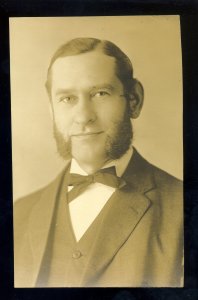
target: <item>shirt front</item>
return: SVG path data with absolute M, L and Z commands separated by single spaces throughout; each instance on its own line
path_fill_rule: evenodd
M 114 192 L 115 188 L 99 183 L 92 183 L 78 196 L 74 200 L 69 203 L 69 209 L 71 222 L 75 236 L 76 240 L 78 242 L 93 222 L 109 199 Z M 132 146 L 120 159 L 111 161 L 103 166 L 103 168 L 107 168 L 113 166 L 115 166 L 117 176 L 120 177 L 122 176 L 132 156 L 133 152 Z M 75 159 L 72 159 L 71 164 L 70 173 L 74 173 L 82 175 L 88 175 L 79 165 Z M 68 187 L 69 192 L 73 187 Z

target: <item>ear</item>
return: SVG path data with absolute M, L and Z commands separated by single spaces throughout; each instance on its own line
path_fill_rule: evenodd
M 144 96 L 144 90 L 142 85 L 139 81 L 135 79 L 135 83 L 133 88 L 133 92 L 131 96 L 130 94 L 130 104 L 131 114 L 131 118 L 135 119 L 139 117 L 143 104 Z

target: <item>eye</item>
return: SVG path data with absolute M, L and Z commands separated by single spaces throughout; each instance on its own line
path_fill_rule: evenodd
M 62 96 L 59 100 L 59 102 L 62 102 L 68 104 L 72 104 L 76 99 L 76 97 L 72 95 L 67 95 L 69 96 Z
M 97 91 L 90 96 L 93 98 L 99 98 L 97 99 L 101 98 L 104 98 L 110 96 L 110 92 L 102 90 L 98 91 Z

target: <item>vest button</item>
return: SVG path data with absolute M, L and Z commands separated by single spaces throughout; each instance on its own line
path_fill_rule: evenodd
M 78 259 L 79 258 L 83 255 L 82 254 L 79 250 L 77 250 L 73 252 L 72 256 L 74 259 Z

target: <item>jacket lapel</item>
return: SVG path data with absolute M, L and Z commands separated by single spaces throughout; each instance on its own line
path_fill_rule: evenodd
M 121 189 L 115 192 L 110 200 L 111 201 L 111 205 L 101 227 L 101 229 L 94 244 L 86 270 L 82 278 L 81 286 L 92 286 L 95 280 L 110 262 L 135 229 L 137 225 L 151 206 L 152 203 L 153 191 L 155 187 L 151 174 L 151 168 L 149 164 L 141 158 L 135 150 L 131 161 L 123 177 L 127 183 L 127 185 Z M 143 174 L 145 176 L 139 176 Z
M 81 286 L 89 286 L 105 267 L 112 259 L 129 237 L 150 207 L 152 203 L 152 198 L 155 193 L 153 193 L 155 188 L 152 178 L 150 165 L 134 150 L 134 153 L 132 159 L 123 176 L 123 177 L 127 183 L 127 185 L 114 193 L 111 199 L 111 206 L 104 220 L 92 250 L 89 261 L 82 277 Z M 64 170 L 51 185 L 46 188 L 32 211 L 29 221 L 29 235 L 32 252 L 34 256 L 33 287 L 35 285 L 39 272 L 47 242 L 53 217 L 53 213 L 56 207 L 56 200 L 59 196 L 59 191 L 64 177 L 64 173 L 68 170 Z
M 42 194 L 41 198 L 38 201 L 31 213 L 29 221 L 29 236 L 32 252 L 34 256 L 33 285 L 35 286 L 37 278 L 39 272 L 47 242 L 50 231 L 50 226 L 52 222 L 53 214 L 54 210 L 55 210 L 59 192 L 62 181 L 64 177 L 65 169 L 56 179 L 53 183 L 46 188 Z

